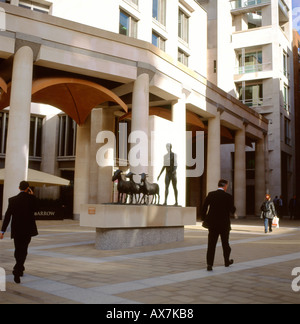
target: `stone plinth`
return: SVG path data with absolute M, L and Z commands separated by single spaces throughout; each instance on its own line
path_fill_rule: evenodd
M 95 248 L 104 250 L 122 249 L 141 246 L 155 245 L 165 243 L 169 243 L 184 240 L 184 225 L 196 225 L 196 208 L 190 207 L 186 208 L 163 206 L 145 206 L 123 205 L 81 205 L 80 226 L 92 227 L 96 228 L 96 237 Z

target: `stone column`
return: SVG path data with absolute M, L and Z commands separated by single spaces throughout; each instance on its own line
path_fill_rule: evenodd
M 112 203 L 112 190 L 113 186 L 112 179 L 114 163 L 115 138 L 114 131 L 114 111 L 107 108 L 97 108 L 92 111 L 91 118 L 90 146 L 89 159 L 89 199 L 88 203 L 93 204 Z
M 172 107 L 172 117 L 174 125 L 174 141 L 172 144 L 173 148 L 173 152 L 177 155 L 177 178 L 178 200 L 178 205 L 185 207 L 186 205 L 186 96 L 187 95 L 183 94 L 183 98 L 179 99 Z M 172 182 L 169 189 L 170 193 L 173 191 Z
M 138 148 L 140 149 L 140 155 L 138 159 L 143 162 L 138 165 L 131 165 L 130 168 L 132 172 L 136 174 L 135 181 L 138 182 L 141 180 L 138 174 L 143 173 L 148 173 L 148 165 L 149 161 L 148 156 L 148 152 L 149 118 L 149 88 L 150 78 L 148 73 L 141 73 L 137 78 L 137 79 L 134 83 L 132 103 L 132 113 L 131 134 L 137 131 L 141 131 L 140 133 L 143 137 L 144 140 L 147 140 L 147 143 L 140 143 Z M 138 144 L 132 143 L 131 146 L 131 152 L 135 152 Z M 128 156 L 131 164 L 135 159 L 137 163 L 135 154 Z
M 57 155 L 58 151 L 57 144 L 58 124 L 59 118 L 57 114 L 48 114 L 44 119 L 45 123 L 43 124 L 42 137 L 42 154 L 41 171 L 44 172 L 55 175 L 58 175 L 57 171 L 58 169 Z M 55 200 L 59 198 L 60 192 L 60 187 L 56 186 L 46 186 L 39 189 L 39 198 L 44 199 L 51 199 Z
M 221 177 L 221 155 L 220 151 L 221 147 L 220 119 L 220 112 L 217 112 L 216 117 L 208 119 L 208 132 L 207 155 L 207 193 L 208 193 L 217 189 L 218 182 Z
M 88 204 L 89 202 L 90 182 L 89 184 L 90 161 L 89 157 L 90 151 L 90 142 L 91 120 L 91 116 L 89 116 L 85 123 L 81 126 L 77 126 L 76 152 L 75 166 L 74 185 L 74 219 L 79 219 L 80 213 L 80 208 L 81 204 Z
M 89 199 L 88 203 L 93 204 L 97 204 L 98 188 L 98 169 L 99 167 L 96 159 L 98 150 L 100 146 L 96 142 L 97 136 L 100 131 L 102 131 L 101 122 L 102 124 L 102 109 L 93 109 L 91 113 L 91 121 L 90 140 L 89 138 L 90 144 L 90 150 L 88 155 L 89 159 Z
M 243 128 L 237 131 L 235 137 L 235 157 L 234 180 L 234 197 L 236 209 L 236 213 L 238 217 L 246 217 L 246 164 L 245 141 L 245 125 Z
M 23 46 L 17 51 L 14 58 L 13 67 L 10 106 L 9 120 L 7 140 L 7 146 L 5 164 L 5 171 L 3 203 L 3 212 L 5 212 L 8 204 L 8 198 L 17 194 L 20 181 L 27 180 L 28 168 L 29 143 L 30 127 L 31 94 L 32 90 L 33 64 L 33 52 L 31 48 L 27 46 Z
M 264 147 L 265 142 L 264 137 L 256 142 L 255 155 L 255 212 L 257 216 L 261 213 L 260 209 L 261 205 L 264 200 L 266 192 L 265 181 L 265 151 Z
M 112 202 L 112 194 L 113 184 L 112 180 L 114 163 L 115 151 L 115 138 L 114 140 L 115 120 L 114 111 L 108 108 L 106 109 L 102 108 L 104 109 L 100 109 L 101 113 L 101 121 L 100 128 L 99 132 L 103 131 L 107 132 L 108 136 L 109 136 L 107 144 L 102 144 L 101 146 L 105 145 L 106 158 L 109 164 L 110 165 L 98 165 L 97 181 L 98 179 L 97 202 L 99 204 L 104 203 L 108 203 Z
M 4 9 L 0 7 L 0 31 L 5 31 L 6 29 L 6 14 Z

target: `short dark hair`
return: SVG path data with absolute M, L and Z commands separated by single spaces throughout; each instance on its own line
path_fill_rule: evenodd
M 228 186 L 228 181 L 224 179 L 221 179 L 218 183 L 218 187 L 224 188 L 227 184 Z
M 19 187 L 20 190 L 25 190 L 29 187 L 29 183 L 26 181 L 21 181 Z

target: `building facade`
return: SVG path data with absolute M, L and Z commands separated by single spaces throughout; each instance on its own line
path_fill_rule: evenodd
M 296 169 L 296 190 L 295 194 L 299 200 L 300 194 L 300 137 L 300 36 L 297 30 L 293 30 L 293 49 L 294 71 L 294 87 L 295 109 L 295 147 Z M 300 218 L 300 211 L 298 210 L 298 214 L 298 218 Z
M 294 120 L 295 114 L 294 108 L 292 36 L 292 10 L 291 1 L 285 0 L 259 0 L 239 1 L 214 0 L 201 2 L 208 12 L 208 79 L 255 111 L 266 117 L 269 121 L 268 152 L 269 165 L 268 176 L 268 189 L 272 197 L 283 195 L 286 204 L 295 192 L 295 153 L 294 149 L 295 140 L 293 135 L 295 128 Z M 232 165 L 232 157 L 234 153 L 234 147 L 223 147 L 222 156 L 227 169 Z M 249 171 L 247 186 L 250 196 L 253 189 L 253 177 Z M 247 168 L 251 168 L 253 153 L 250 147 L 247 151 Z
M 253 203 L 258 211 L 267 187 L 266 169 L 268 161 L 266 151 L 268 132 L 268 120 L 260 114 L 223 90 L 207 79 L 207 13 L 198 1 L 131 0 L 71 1 L 64 0 L 42 1 L 11 0 L 0 3 L 5 12 L 5 30 L 0 32 L 0 83 L 1 91 L 0 104 L 2 121 L 1 132 L 2 164 L 5 169 L 3 211 L 6 206 L 7 198 L 15 194 L 19 181 L 26 178 L 28 166 L 39 170 L 71 179 L 73 184 L 72 189 L 43 188 L 38 190 L 39 196 L 55 198 L 60 195 L 73 196 L 72 214 L 79 217 L 81 204 L 111 202 L 113 198 L 112 174 L 117 167 L 138 174 L 142 172 L 149 174 L 150 180 L 155 182 L 162 166 L 167 143 L 172 143 L 174 152 L 178 155 L 178 175 L 179 205 L 200 206 L 207 192 L 216 188 L 217 182 L 224 174 L 222 168 L 221 147 L 230 142 L 235 146 L 234 184 L 233 189 L 239 216 L 246 216 L 246 145 L 253 146 L 255 165 L 253 169 L 255 186 Z M 198 171 L 195 155 L 199 151 L 203 159 L 202 171 Z M 138 164 L 130 164 L 130 155 L 138 151 Z M 104 148 L 107 165 L 98 163 Z M 164 180 L 160 179 L 161 203 L 164 195 Z M 133 134 L 140 134 L 141 138 L 127 137 Z M 146 140 L 146 145 L 138 145 L 142 140 Z M 169 203 L 175 203 L 171 196 Z

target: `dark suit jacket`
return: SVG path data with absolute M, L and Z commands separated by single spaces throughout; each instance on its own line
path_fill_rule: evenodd
M 226 230 L 230 230 L 231 228 L 230 214 L 233 214 L 236 210 L 232 196 L 223 190 L 218 189 L 217 191 L 210 192 L 206 198 L 202 210 L 202 218 L 208 225 L 209 229 L 214 229 L 220 231 Z
M 37 205 L 37 200 L 34 196 L 24 192 L 20 192 L 18 195 L 13 197 L 9 199 L 9 204 L 8 208 L 6 212 L 1 231 L 5 232 L 12 218 L 11 229 L 11 238 L 19 237 L 17 238 L 32 237 L 38 235 L 37 227 L 36 225 L 34 213 L 36 209 Z

